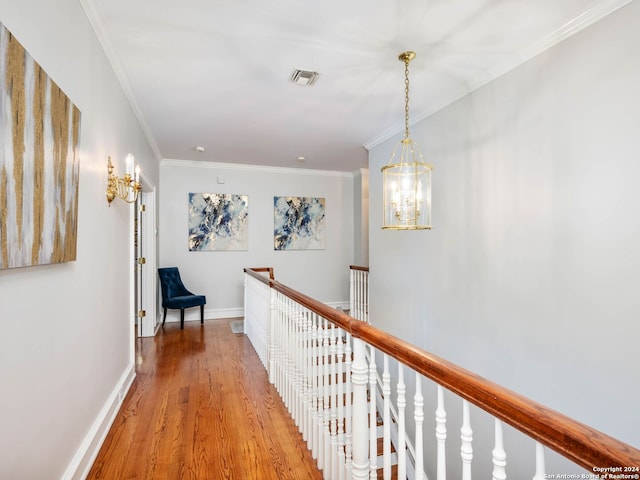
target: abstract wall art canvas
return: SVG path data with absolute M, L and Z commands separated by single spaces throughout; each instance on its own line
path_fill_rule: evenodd
M 325 198 L 279 196 L 274 198 L 274 250 L 312 250 L 325 248 Z
M 78 109 L 8 30 L 0 22 L 0 269 L 66 262 L 76 260 L 77 217 L 79 174 L 79 147 L 81 115 Z
M 189 193 L 189 251 L 219 251 L 248 250 L 248 195 L 205 193 Z

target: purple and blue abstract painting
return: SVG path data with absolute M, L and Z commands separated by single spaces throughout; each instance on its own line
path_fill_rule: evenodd
M 189 251 L 215 251 L 248 250 L 248 195 L 205 193 L 189 193 Z
M 279 196 L 274 198 L 274 250 L 308 250 L 325 248 L 325 230 L 324 226 L 325 212 L 325 198 Z

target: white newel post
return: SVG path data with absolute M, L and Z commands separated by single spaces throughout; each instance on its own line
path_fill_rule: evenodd
M 362 340 L 354 338 L 353 341 L 354 359 L 352 365 L 353 409 L 353 428 L 352 437 L 353 441 L 352 450 L 352 479 L 367 479 L 369 475 L 369 467 L 368 450 L 369 446 L 368 429 L 367 391 L 368 375 L 368 369 L 366 359 L 366 346 Z

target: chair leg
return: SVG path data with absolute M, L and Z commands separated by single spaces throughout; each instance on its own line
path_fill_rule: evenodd
M 164 313 L 162 325 L 164 325 L 166 320 L 167 310 L 167 308 L 164 308 Z
M 204 304 L 200 306 L 201 314 L 201 324 L 203 324 L 204 318 Z
M 181 331 L 184 327 L 184 309 L 181 309 Z

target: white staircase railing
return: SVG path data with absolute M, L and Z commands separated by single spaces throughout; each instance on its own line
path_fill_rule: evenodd
M 350 310 L 349 314 L 356 319 L 368 322 L 369 288 L 368 281 L 369 275 L 369 271 L 368 267 L 352 266 L 350 268 Z
M 470 480 L 474 460 L 478 457 L 473 448 L 477 435 L 472 429 L 469 406 L 474 404 L 494 417 L 494 438 L 480 440 L 493 444 L 489 461 L 493 466 L 492 479 L 507 479 L 507 457 L 503 437 L 503 423 L 510 425 L 535 441 L 528 477 L 537 480 L 550 477 L 545 473 L 544 446 L 551 448 L 576 464 L 576 474 L 580 475 L 579 465 L 592 474 L 599 468 L 635 468 L 640 465 L 640 450 L 616 440 L 463 369 L 353 317 L 323 304 L 251 269 L 245 269 L 245 329 L 264 364 L 268 366 L 270 379 L 278 391 L 324 475 L 327 480 L 390 478 L 408 479 L 415 470 L 415 479 L 427 480 L 426 469 L 434 479 L 444 480 L 451 464 L 447 462 L 446 448 L 453 429 L 447 426 L 448 413 L 445 409 L 445 391 L 457 395 L 462 419 L 460 429 L 458 462 L 462 480 Z M 426 443 L 423 433 L 425 422 L 423 385 L 428 383 L 427 378 L 435 383 L 436 407 L 434 413 L 435 432 Z M 382 450 L 377 447 L 378 417 L 383 420 Z M 390 364 L 392 359 L 397 368 L 395 391 Z M 406 446 L 411 437 L 416 453 L 411 456 Z M 268 302 L 263 285 L 271 291 Z M 595 476 L 563 478 L 601 478 Z M 392 397 L 396 399 L 395 409 L 391 404 Z M 391 445 L 396 450 L 392 460 Z M 382 453 L 381 466 L 376 462 Z

